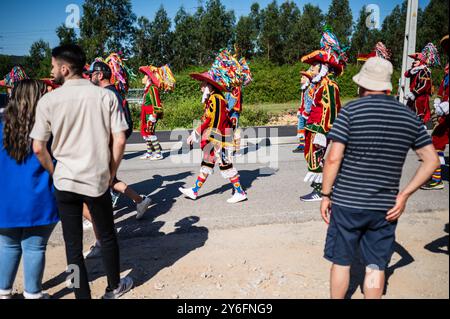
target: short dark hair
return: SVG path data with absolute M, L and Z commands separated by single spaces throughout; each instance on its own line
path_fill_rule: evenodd
M 52 57 L 58 60 L 64 61 L 69 64 L 73 72 L 78 75 L 81 75 L 84 67 L 86 63 L 86 56 L 83 50 L 80 46 L 72 44 L 67 45 L 63 45 L 57 47 L 52 50 Z

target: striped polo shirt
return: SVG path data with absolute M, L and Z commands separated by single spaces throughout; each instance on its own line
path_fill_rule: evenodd
M 332 141 L 345 144 L 346 148 L 342 164 L 334 186 L 332 202 L 340 206 L 360 209 L 389 211 L 395 204 L 399 189 L 403 166 L 410 149 L 416 150 L 431 144 L 431 139 L 420 119 L 411 111 L 393 97 L 385 95 L 370 95 L 347 104 L 341 111 L 333 125 L 328 137 Z

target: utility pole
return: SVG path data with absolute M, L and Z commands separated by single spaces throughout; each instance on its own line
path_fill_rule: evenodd
M 400 80 L 400 84 L 399 93 L 400 91 L 399 101 L 405 105 L 407 101 L 404 96 L 409 93 L 409 80 L 404 75 L 408 67 L 412 64 L 412 59 L 408 55 L 412 54 L 416 52 L 416 37 L 417 29 L 418 7 L 418 0 L 408 0 L 408 4 L 406 22 L 403 57 L 402 66 L 402 71 Z

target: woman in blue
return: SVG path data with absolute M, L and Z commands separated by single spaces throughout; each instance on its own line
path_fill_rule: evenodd
M 41 165 L 33 153 L 29 136 L 35 120 L 35 113 L 37 102 L 47 92 L 44 82 L 32 80 L 24 80 L 17 83 L 13 89 L 10 101 L 4 112 L 4 120 L 0 122 L 0 180 L 2 184 L 2 192 L 0 196 L 0 299 L 11 299 L 13 285 L 21 259 L 23 256 L 24 285 L 24 297 L 28 299 L 39 299 L 47 297 L 42 290 L 42 282 L 45 264 L 45 252 L 49 238 L 59 218 L 54 197 L 51 177 Z

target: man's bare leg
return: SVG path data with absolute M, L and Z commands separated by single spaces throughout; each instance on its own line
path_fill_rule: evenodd
M 381 299 L 383 295 L 385 279 L 385 272 L 383 271 L 372 269 L 368 267 L 366 269 L 366 274 L 364 284 L 364 293 L 365 299 Z
M 350 266 L 340 266 L 333 263 L 331 270 L 330 285 L 331 299 L 344 299 L 348 290 L 350 282 Z
M 118 192 L 125 195 L 126 196 L 131 199 L 137 204 L 141 203 L 143 201 L 142 197 L 138 194 L 131 188 L 125 183 L 121 181 L 115 183 L 113 187 L 114 191 Z

